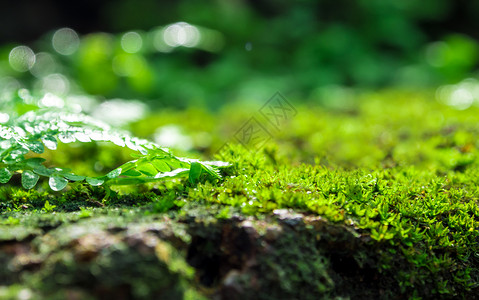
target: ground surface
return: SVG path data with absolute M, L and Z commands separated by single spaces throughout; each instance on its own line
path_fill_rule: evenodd
M 0 299 L 353 299 L 456 298 L 475 299 L 479 293 L 479 261 L 478 154 L 479 110 L 475 107 L 460 111 L 434 101 L 431 94 L 394 91 L 368 95 L 357 101 L 328 105 L 294 106 L 298 113 L 275 128 L 265 124 L 268 139 L 261 147 L 246 143 L 247 149 L 237 143 L 244 142 L 237 133 L 252 115 L 261 123 L 261 114 L 232 105 L 226 107 L 215 117 L 203 111 L 164 112 L 132 125 L 133 132 L 146 137 L 151 136 L 156 127 L 182 120 L 181 129 L 191 136 L 198 156 L 217 154 L 216 158 L 231 162 L 233 166 L 223 171 L 224 181 L 206 182 L 193 186 L 184 181 L 172 181 L 129 189 L 118 189 L 106 199 L 103 189 L 74 184 L 62 193 L 44 192 L 42 185 L 36 191 L 24 191 L 14 179 L 0 190 L 0 283 Z M 62 155 L 51 154 L 51 164 L 78 160 L 77 170 L 82 171 L 90 158 L 75 148 L 62 150 Z M 112 165 L 123 159 L 119 154 L 115 159 L 110 149 L 87 149 Z M 227 145 L 215 152 L 226 141 Z

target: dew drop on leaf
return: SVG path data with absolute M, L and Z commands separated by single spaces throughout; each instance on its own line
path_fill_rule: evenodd
M 51 150 L 56 150 L 57 146 L 57 141 L 55 137 L 51 136 L 46 136 L 42 138 L 43 144 L 44 142 L 45 147 Z
M 53 191 L 59 191 L 65 188 L 68 183 L 68 180 L 62 177 L 58 176 L 51 176 L 49 179 L 49 185 Z
M 99 131 L 94 131 L 89 135 L 92 140 L 97 141 L 104 141 L 105 139 L 105 134 L 104 136 L 103 132 Z
M 28 144 L 27 143 L 27 147 L 32 151 L 36 153 L 40 154 L 44 152 L 44 148 L 43 144 L 39 141 L 34 141 Z
M 36 166 L 33 170 L 35 173 L 44 176 L 49 176 L 54 172 L 53 170 L 42 165 Z
M 93 186 L 99 186 L 103 184 L 104 180 L 96 178 L 88 177 L 86 179 L 87 183 Z
M 0 183 L 7 183 L 10 179 L 12 176 L 12 175 L 8 169 L 4 168 L 3 168 L 1 169 L 0 170 Z
M 12 143 L 8 140 L 4 140 L 6 141 L 1 141 L 0 144 L 0 149 L 7 149 L 11 147 L 12 145 Z
M 89 137 L 89 136 L 82 132 L 76 132 L 74 135 L 77 140 L 81 142 L 89 142 L 92 140 Z
M 121 174 L 122 170 L 121 168 L 116 168 L 118 169 L 115 169 L 108 173 L 107 176 L 108 178 L 112 179 L 117 177 Z
M 38 181 L 39 177 L 39 176 L 31 171 L 27 170 L 22 173 L 21 181 L 22 185 L 25 189 L 30 189 L 34 187 Z
M 110 141 L 117 145 L 118 146 L 123 147 L 125 146 L 125 142 L 121 137 L 115 136 L 110 136 Z
M 85 179 L 85 176 L 77 175 L 69 173 L 62 173 L 62 177 L 63 176 L 67 179 L 73 181 L 80 181 Z
M 136 151 L 138 150 L 138 148 L 133 142 L 130 137 L 128 137 L 125 139 L 125 143 L 128 148 L 133 150 Z
M 70 143 L 75 142 L 76 139 L 75 138 L 72 133 L 67 132 L 63 132 L 58 135 L 59 140 L 63 143 Z
M 10 129 L 6 127 L 1 127 L 0 132 L 0 137 L 4 139 L 10 139 L 13 135 Z

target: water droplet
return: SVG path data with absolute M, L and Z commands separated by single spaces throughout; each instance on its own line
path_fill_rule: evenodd
M 30 73 L 34 76 L 38 78 L 41 78 L 49 74 L 54 73 L 57 68 L 57 64 L 52 55 L 48 53 L 42 52 L 41 53 L 37 53 L 35 56 L 35 63 L 31 69 L 30 68 Z
M 201 36 L 200 32 L 196 27 L 184 22 L 179 22 L 174 24 L 170 25 L 164 30 L 163 35 L 164 40 L 166 44 L 172 47 L 184 46 L 187 47 L 195 47 L 199 43 Z
M 35 63 L 35 55 L 32 49 L 26 46 L 17 46 L 10 51 L 9 58 L 9 62 L 12 68 L 17 71 L 22 72 L 27 71 L 32 68 Z
M 78 34 L 72 29 L 68 28 L 63 28 L 56 31 L 52 38 L 52 45 L 55 50 L 60 54 L 65 55 L 71 55 L 77 51 L 79 47 L 80 41 Z
M 136 53 L 141 50 L 143 43 L 142 37 L 136 32 L 131 31 L 124 34 L 121 39 L 121 46 L 125 52 L 130 53 Z

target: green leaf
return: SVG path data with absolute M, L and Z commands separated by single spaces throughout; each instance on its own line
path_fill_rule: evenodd
M 167 152 L 162 149 L 158 148 L 153 148 L 149 150 L 148 149 L 148 154 L 154 156 L 156 158 L 162 158 L 171 157 L 171 154 Z
M 48 135 L 42 138 L 43 143 L 45 146 L 47 148 L 51 150 L 56 150 L 57 148 L 57 140 L 54 136 Z
M 104 180 L 102 179 L 90 177 L 86 177 L 86 179 L 87 183 L 93 186 L 99 186 L 103 184 L 104 182 Z
M 2 184 L 6 183 L 10 180 L 12 176 L 11 172 L 7 169 L 6 168 L 2 168 L 1 170 L 0 168 L 0 183 L 2 183 Z
M 201 175 L 203 171 L 203 167 L 200 163 L 196 162 L 192 162 L 191 165 L 189 173 L 189 181 L 191 184 L 195 184 L 199 182 L 200 178 Z
M 182 165 L 182 162 L 176 159 L 173 159 L 171 158 L 167 160 L 167 164 L 173 169 L 175 169 L 180 168 L 185 166 L 186 165 Z
M 34 152 L 40 154 L 44 152 L 44 145 L 39 141 L 33 141 L 31 142 L 26 144 L 29 149 Z
M 23 148 L 13 150 L 11 151 L 10 156 L 12 160 L 15 160 L 19 158 L 23 158 L 21 157 L 29 152 L 29 150 L 28 149 L 21 147 Z
M 133 143 L 130 137 L 126 137 L 125 140 L 125 145 L 130 149 L 135 151 L 139 150 L 137 146 Z
M 114 178 L 118 177 L 121 173 L 122 171 L 121 167 L 116 169 L 115 169 L 108 173 L 107 176 L 107 177 L 111 179 Z
M 204 168 L 204 169 L 210 178 L 211 179 L 221 179 L 221 176 L 217 168 L 211 165 L 206 165 L 208 164 L 201 163 Z
M 114 185 L 134 185 L 141 184 L 153 181 L 155 181 L 150 178 L 140 177 L 131 177 L 127 178 L 117 178 L 112 180 L 110 184 L 110 181 L 109 184 Z
M 155 176 L 158 172 L 154 166 L 153 168 L 153 165 L 147 162 L 146 162 L 137 166 L 136 170 L 148 176 Z
M 171 170 L 171 169 L 167 163 L 161 159 L 159 158 L 153 158 L 155 159 L 151 160 L 151 164 L 160 172 L 167 172 Z
M 148 154 L 148 150 L 141 146 L 138 146 L 138 150 L 142 155 L 146 155 Z
M 53 170 L 45 167 L 46 166 L 41 165 L 37 167 L 34 167 L 33 172 L 34 172 L 39 175 L 46 176 L 48 177 L 49 176 L 53 174 L 54 172 Z
M 43 109 L 38 111 L 33 106 L 31 111 L 22 111 L 21 115 L 16 115 L 6 126 L 0 125 L 0 155 L 2 156 L 0 172 L 0 183 L 5 183 L 9 181 L 13 173 L 17 171 L 22 174 L 21 180 L 24 187 L 28 189 L 36 185 L 40 176 L 48 177 L 51 188 L 57 191 L 66 187 L 69 181 L 77 181 L 84 180 L 94 186 L 99 186 L 106 182 L 109 187 L 112 183 L 129 184 L 152 182 L 172 178 L 188 176 L 191 160 L 175 157 L 169 150 L 149 141 L 128 136 L 126 132 L 113 130 L 109 125 L 83 114 L 69 113 L 65 111 Z M 103 176 L 95 177 L 87 177 L 74 174 L 68 169 L 52 167 L 48 168 L 43 165 L 46 160 L 41 157 L 24 157 L 32 152 L 42 154 L 46 149 L 57 150 L 59 141 L 64 143 L 75 142 L 109 141 L 121 147 L 127 146 L 133 150 L 140 151 L 135 155 L 138 159 L 125 163 Z M 205 178 L 209 178 L 209 173 L 215 174 L 200 164 L 195 166 L 190 179 L 195 182 Z M 197 168 L 198 174 L 194 174 Z
M 46 202 L 45 202 L 43 210 L 46 212 L 50 212 L 54 210 L 53 209 L 57 207 L 56 205 L 51 205 L 47 199 Z
M 22 186 L 26 189 L 30 189 L 34 187 L 37 183 L 39 178 L 39 175 L 36 174 L 31 171 L 27 170 L 22 173 L 21 180 Z
M 156 179 L 165 178 L 171 178 L 169 179 L 180 177 L 189 174 L 189 169 L 185 168 L 179 168 L 172 171 L 163 173 L 158 173 L 155 177 Z
M 221 179 L 221 177 L 217 171 L 217 170 L 212 167 L 213 166 L 204 165 L 198 162 L 192 162 L 189 174 L 189 180 L 191 184 L 195 184 L 205 179 L 210 180 L 216 180 Z
M 112 135 L 110 137 L 110 141 L 116 145 L 122 147 L 126 146 L 125 145 L 125 142 L 123 138 L 118 136 Z
M 127 171 L 136 167 L 137 160 L 132 160 L 134 161 L 129 161 L 118 167 L 118 168 L 116 169 L 121 168 L 122 172 L 123 173 Z
M 41 167 L 43 162 L 47 161 L 46 160 L 46 159 L 38 157 L 33 157 L 35 158 L 30 158 L 26 160 L 27 167 L 28 166 L 33 168 L 37 167 Z
M 129 176 L 141 176 L 142 174 L 142 173 L 132 169 L 131 169 L 129 170 L 128 170 L 122 173 L 122 175 Z
M 96 130 L 92 132 L 89 136 L 92 140 L 97 141 L 104 141 L 105 139 L 105 135 L 102 131 Z
M 77 141 L 71 132 L 61 132 L 58 136 L 59 140 L 63 143 L 71 143 Z
M 49 185 L 53 191 L 59 191 L 63 189 L 67 186 L 68 182 L 68 180 L 63 177 L 56 175 L 49 177 Z
M 70 173 L 66 173 L 60 172 L 61 175 L 67 179 L 73 181 L 80 181 L 85 179 L 86 178 L 85 176 L 77 175 Z
M 88 142 L 92 141 L 91 140 L 88 135 L 82 132 L 76 132 L 75 131 L 74 136 L 78 141 L 87 143 Z

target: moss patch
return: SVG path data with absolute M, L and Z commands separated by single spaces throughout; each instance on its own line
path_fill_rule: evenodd
M 116 188 L 107 199 L 103 189 L 74 185 L 62 194 L 42 192 L 42 186 L 37 190 L 25 191 L 13 184 L 0 188 L 0 262 L 8 267 L 0 272 L 0 294 L 11 295 L 22 292 L 47 297 L 72 293 L 98 299 L 119 289 L 131 298 L 165 296 L 251 299 L 296 298 L 306 299 L 335 298 L 369 299 L 374 298 L 477 298 L 479 286 L 479 191 L 476 183 L 479 179 L 477 107 L 459 112 L 430 100 L 428 94 L 391 91 L 370 95 L 345 111 L 332 111 L 313 104 L 309 107 L 298 107 L 298 115 L 273 136 L 272 141 L 254 152 L 230 142 L 217 153 L 218 158 L 233 163 L 232 167 L 223 171 L 226 178 L 220 184 L 203 183 L 194 185 L 178 180 L 123 189 Z M 204 154 L 213 153 L 220 145 L 221 135 L 213 128 L 224 128 L 231 137 L 244 121 L 240 111 L 231 105 L 215 117 L 206 118 L 187 112 L 169 112 L 170 118 L 187 120 L 183 125 L 189 133 L 213 131 L 212 143 L 200 149 Z M 150 129 L 167 119 L 160 114 L 146 123 L 139 122 L 132 127 L 139 135 L 148 136 Z M 164 285 L 153 284 L 157 278 L 169 278 L 175 283 Z M 57 276 L 65 279 L 50 285 L 42 282 Z M 118 268 L 131 270 L 125 276 L 115 277 Z M 161 258 L 164 253 L 176 259 L 171 261 Z M 146 278 L 140 282 L 133 280 L 141 274 Z M 99 150 L 114 155 L 110 149 Z M 164 246 L 166 252 L 156 249 Z

